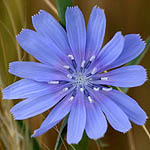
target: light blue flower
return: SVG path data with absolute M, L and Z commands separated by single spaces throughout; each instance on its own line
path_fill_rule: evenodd
M 90 139 L 97 139 L 103 137 L 107 129 L 107 121 L 116 130 L 124 133 L 131 129 L 130 121 L 131 121 L 138 125 L 143 125 L 145 122 L 147 117 L 145 113 L 137 103 L 130 97 L 125 94 L 114 89 L 110 86 L 125 87 L 133 87 L 142 85 L 146 80 L 146 71 L 142 66 L 137 65 L 121 67 L 114 70 L 112 69 L 120 66 L 130 61 L 138 56 L 144 50 L 145 44 L 137 34 L 130 34 L 123 36 L 121 32 L 117 32 L 111 40 L 102 48 L 106 25 L 106 20 L 104 12 L 101 8 L 94 7 L 91 13 L 87 28 L 86 30 L 84 18 L 82 13 L 78 7 L 69 7 L 66 11 L 66 32 L 63 28 L 50 14 L 42 10 L 36 15 L 32 17 L 33 25 L 36 31 L 25 29 L 17 36 L 17 41 L 24 50 L 36 58 L 36 59 L 42 63 L 34 62 L 11 62 L 9 70 L 10 73 L 19 77 L 24 78 L 14 83 L 3 90 L 3 99 L 26 99 L 16 105 L 10 110 L 16 120 L 21 120 L 29 118 L 42 113 L 55 106 L 44 121 L 39 129 L 35 130 L 33 137 L 41 135 L 53 127 L 63 119 L 68 113 L 69 115 L 67 127 L 67 142 L 70 144 L 76 144 L 81 140 L 84 130 Z M 112 71 L 105 72 L 103 71 L 110 70 Z

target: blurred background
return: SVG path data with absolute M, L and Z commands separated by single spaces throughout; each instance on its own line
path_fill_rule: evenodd
M 1 89 L 12 83 L 18 79 L 8 73 L 8 66 L 9 62 L 20 60 L 26 60 L 35 61 L 34 58 L 23 51 L 16 42 L 16 35 L 20 32 L 22 28 L 28 28 L 33 29 L 31 20 L 31 16 L 35 15 L 41 8 L 49 12 L 58 19 L 57 13 L 55 12 L 56 4 L 56 0 L 0 0 L 0 85 Z M 87 24 L 92 7 L 96 5 L 105 10 L 107 21 L 107 26 L 106 30 L 105 43 L 113 36 L 116 31 L 122 31 L 123 35 L 130 33 L 139 33 L 145 41 L 150 35 L 150 0 L 81 0 L 75 0 L 74 4 L 79 6 L 83 12 Z M 14 121 L 13 118 L 9 112 L 10 108 L 19 101 L 15 100 L 11 101 L 3 101 L 1 97 L 0 104 L 0 150 L 37 150 L 41 149 L 44 150 L 54 150 L 55 148 L 56 139 L 59 134 L 59 125 L 45 134 L 41 136 L 36 139 L 31 139 L 30 136 L 34 129 L 39 128 L 42 121 L 47 114 L 45 113 L 36 117 L 23 121 Z M 147 136 L 142 127 L 133 124 L 132 130 L 126 134 L 124 134 L 114 131 L 110 126 L 104 138 L 99 141 L 102 150 L 150 150 L 150 140 Z M 137 101 L 142 107 L 146 112 L 149 117 L 150 115 L 150 101 L 148 97 L 150 96 L 150 84 L 148 81 L 142 86 L 130 89 L 128 93 L 130 96 L 137 100 Z M 150 69 L 150 49 L 144 57 L 140 64 L 144 66 L 146 69 Z M 91 140 L 88 143 L 88 150 L 100 150 L 100 147 L 97 146 L 98 142 Z M 67 146 L 69 150 L 69 147 L 64 139 L 62 149 L 66 149 Z M 150 120 L 147 120 L 146 128 L 150 131 Z M 72 149 L 81 149 L 74 146 L 73 145 Z

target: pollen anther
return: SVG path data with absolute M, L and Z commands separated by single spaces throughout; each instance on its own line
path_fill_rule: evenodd
M 96 66 L 92 71 L 91 73 L 92 75 L 96 73 L 97 69 Z
M 108 77 L 101 77 L 100 79 L 105 81 L 109 79 Z
M 63 66 L 65 69 L 69 69 L 70 67 L 67 65 Z
M 68 55 L 68 56 L 71 60 L 75 60 L 74 59 L 73 55 Z
M 93 103 L 95 101 L 89 96 L 88 95 L 88 99 L 90 103 Z
M 95 58 L 94 54 L 90 59 L 91 63 Z
M 111 86 L 110 88 L 102 88 L 103 91 L 111 91 L 112 90 Z
M 72 75 L 68 74 L 67 77 L 71 79 L 73 78 Z
M 83 92 L 85 90 L 82 88 L 80 88 L 80 91 Z
M 48 84 L 59 84 L 59 81 L 49 81 Z
M 63 89 L 64 92 L 68 90 L 67 86 L 66 88 Z
M 72 101 L 74 98 L 72 95 L 69 100 L 70 101 Z
M 81 64 L 81 67 L 84 68 L 85 62 L 85 60 L 83 60 Z
M 92 88 L 95 90 L 93 91 L 99 91 L 100 88 L 96 87 Z

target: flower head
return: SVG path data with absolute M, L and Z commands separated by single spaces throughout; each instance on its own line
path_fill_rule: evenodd
M 121 67 L 114 70 L 112 69 L 120 66 L 130 61 L 138 56 L 144 50 L 145 44 L 137 34 L 130 34 L 123 36 L 121 32 L 117 32 L 111 40 L 102 48 L 102 45 L 104 38 L 106 22 L 104 11 L 100 8 L 94 7 L 91 13 L 87 28 L 86 30 L 83 14 L 78 7 L 69 7 L 66 11 L 66 32 L 63 28 L 50 14 L 42 10 L 36 15 L 32 17 L 33 25 L 36 31 L 25 29 L 17 36 L 17 41 L 24 50 L 36 58 L 36 59 L 42 63 L 34 62 L 14 62 L 10 63 L 9 72 L 19 77 L 24 78 L 14 83 L 3 90 L 3 99 L 26 99 L 16 105 L 10 110 L 16 120 L 21 120 L 29 118 L 44 112 L 49 109 L 55 106 L 43 122 L 40 128 L 34 132 L 33 137 L 41 135 L 50 129 L 58 123 L 69 113 L 67 128 L 67 141 L 69 144 L 73 143 L 77 143 L 81 140 L 83 132 L 85 131 L 89 138 L 96 139 L 103 137 L 107 129 L 107 119 L 110 125 L 116 130 L 124 133 L 130 130 L 131 126 L 130 121 L 131 121 L 138 125 L 143 125 L 146 120 L 146 114 L 136 102 L 132 98 L 121 92 L 112 88 L 112 86 L 123 87 L 132 87 L 142 85 L 146 80 L 146 72 L 144 68 L 138 65 Z M 111 71 L 105 72 L 105 71 L 111 69 Z

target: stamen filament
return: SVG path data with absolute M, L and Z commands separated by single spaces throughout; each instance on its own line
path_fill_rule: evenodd
M 77 67 L 77 65 L 73 56 L 74 55 L 70 55 L 69 53 L 68 58 L 70 58 L 72 61 L 72 63 L 75 70 Z
M 91 62 L 92 61 L 88 61 L 85 66 L 84 68 L 86 69 L 90 66 Z
M 76 61 L 73 59 L 72 62 L 74 69 L 78 68 L 77 67 Z
M 86 90 L 85 88 L 84 93 L 87 97 L 90 96 L 90 95 L 87 89 Z
M 72 95 L 74 98 L 76 95 L 76 89 L 74 89 Z

